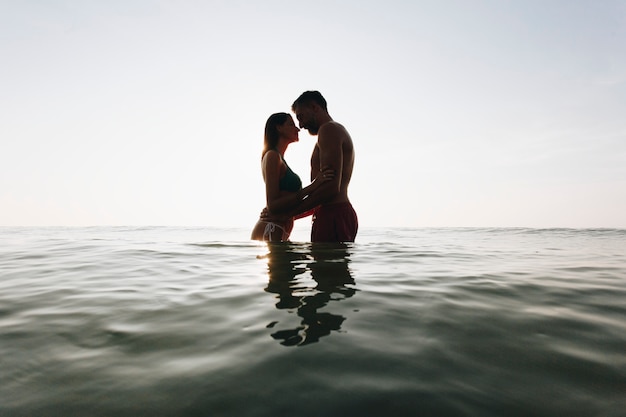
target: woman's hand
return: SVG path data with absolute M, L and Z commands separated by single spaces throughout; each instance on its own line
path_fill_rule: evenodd
M 272 222 L 281 224 L 290 219 L 291 217 L 292 216 L 280 215 L 276 215 L 270 212 L 266 206 L 261 212 L 260 215 L 260 220 L 266 222 Z
M 326 182 L 334 179 L 335 175 L 335 171 L 327 166 L 326 166 L 320 170 L 317 176 L 310 186 L 304 189 L 307 195 L 318 189 L 322 184 Z
M 335 173 L 334 169 L 332 169 L 327 166 L 323 168 L 322 168 L 318 174 L 315 180 L 315 182 L 320 184 L 327 181 L 334 179 Z

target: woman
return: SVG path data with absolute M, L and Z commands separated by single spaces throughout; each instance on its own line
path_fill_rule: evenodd
M 262 154 L 262 172 L 266 187 L 266 210 L 272 213 L 271 221 L 263 217 L 258 220 L 252 232 L 251 239 L 269 241 L 287 241 L 293 228 L 294 218 L 286 213 L 295 208 L 302 199 L 316 190 L 323 181 L 333 179 L 332 170 L 323 170 L 311 185 L 303 188 L 300 178 L 289 167 L 284 159 L 284 154 L 289 144 L 299 140 L 298 133 L 300 129 L 295 124 L 292 117 L 287 113 L 275 113 L 270 116 L 265 124 L 264 146 Z

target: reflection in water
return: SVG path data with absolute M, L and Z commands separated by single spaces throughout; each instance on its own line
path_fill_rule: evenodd
M 338 331 L 346 318 L 341 315 L 318 311 L 331 301 L 340 300 L 351 297 L 356 291 L 349 267 L 349 245 L 341 243 L 329 244 L 293 243 L 289 242 L 277 243 L 269 242 L 268 247 L 269 251 L 267 255 L 269 282 L 265 290 L 278 295 L 277 309 L 297 310 L 297 315 L 302 319 L 300 325 L 295 328 L 275 331 L 271 336 L 286 346 L 304 345 L 316 342 L 323 336 L 329 335 L 331 331 Z M 306 279 L 309 275 L 313 280 L 313 284 L 307 285 Z M 273 328 L 278 322 L 272 322 L 266 327 Z

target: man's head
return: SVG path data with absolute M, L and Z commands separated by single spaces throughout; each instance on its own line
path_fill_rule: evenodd
M 323 120 L 328 116 L 327 105 L 326 101 L 319 91 L 305 91 L 296 99 L 292 105 L 292 110 L 295 114 L 301 128 L 308 130 L 310 134 L 315 135 L 317 134 Z

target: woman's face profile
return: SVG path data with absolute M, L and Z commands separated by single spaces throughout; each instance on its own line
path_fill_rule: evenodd
M 279 134 L 287 139 L 291 142 L 298 142 L 299 138 L 298 134 L 300 129 L 296 126 L 292 117 L 289 117 L 283 124 L 278 126 L 278 130 Z

